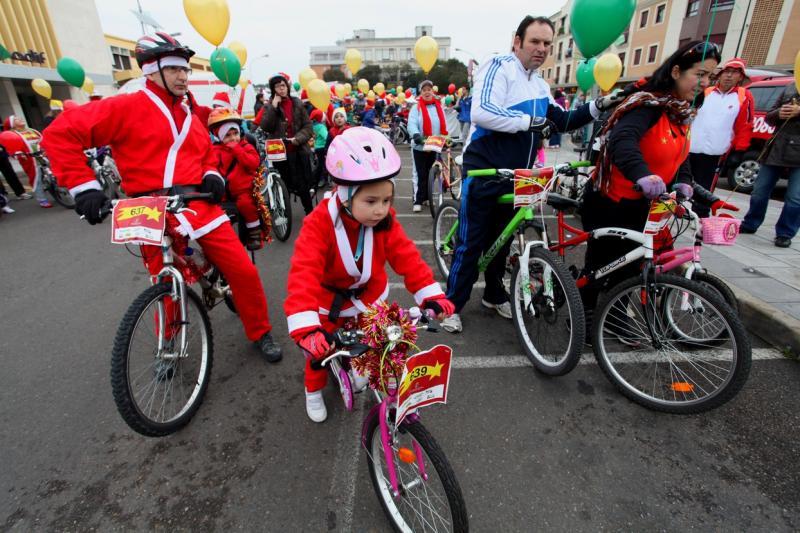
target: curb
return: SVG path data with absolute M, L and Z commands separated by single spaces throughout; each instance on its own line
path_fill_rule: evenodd
M 785 354 L 787 352 L 795 357 L 800 355 L 800 321 L 732 284 L 728 283 L 740 304 L 740 310 L 739 315 L 747 330 L 759 336 L 765 341 Z

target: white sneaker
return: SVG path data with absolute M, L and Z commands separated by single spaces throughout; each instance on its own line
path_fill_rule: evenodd
M 441 321 L 440 326 L 446 331 L 453 333 L 458 333 L 463 330 L 461 321 L 460 317 L 458 313 L 453 313 L 448 317 Z
M 480 303 L 485 307 L 490 309 L 494 309 L 501 317 L 508 319 L 512 319 L 511 307 L 509 302 L 505 302 L 501 304 L 495 304 L 488 302 L 483 298 Z
M 310 419 L 315 422 L 320 423 L 326 420 L 327 416 L 327 411 L 322 394 L 321 389 L 320 391 L 310 392 L 306 391 L 306 407 L 307 413 Z
M 6 205 L 2 207 L 2 212 L 8 214 L 15 213 L 15 210 Z
M 354 370 L 351 370 L 350 373 L 353 390 L 354 393 L 358 393 L 364 391 L 367 387 L 369 383 L 369 378 L 359 373 Z
M 422 210 L 422 206 L 418 204 L 414 204 L 412 210 L 415 213 L 421 212 Z
M 27 192 L 22 192 L 24 193 L 16 197 L 17 200 L 27 200 L 33 198 L 33 195 Z

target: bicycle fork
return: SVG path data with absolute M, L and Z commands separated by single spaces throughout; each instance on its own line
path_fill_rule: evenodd
M 188 322 L 188 311 L 186 301 L 186 287 L 184 279 L 179 270 L 173 266 L 173 259 L 170 250 L 172 239 L 165 235 L 162 244 L 162 255 L 163 267 L 156 277 L 156 284 L 169 280 L 172 287 L 170 296 L 174 302 L 177 298 L 180 319 L 177 323 L 180 327 L 180 339 L 179 350 L 175 350 L 173 345 L 172 350 L 167 349 L 174 339 L 165 337 L 165 332 L 172 329 L 175 322 L 169 322 L 169 317 L 174 314 L 167 311 L 165 301 L 158 302 L 158 348 L 157 357 L 167 360 L 174 360 L 188 357 L 188 350 L 185 326 Z
M 536 307 L 532 307 L 532 295 L 530 274 L 529 267 L 530 252 L 533 247 L 546 246 L 542 241 L 537 241 L 525 242 L 524 235 L 518 235 L 520 249 L 523 250 L 519 260 L 520 284 L 524 306 L 524 310 L 529 310 L 535 316 L 537 313 Z M 550 266 L 546 264 L 544 266 L 542 282 L 542 293 L 548 302 L 554 302 L 554 287 L 552 279 L 552 270 Z M 514 299 L 519 296 L 513 295 Z

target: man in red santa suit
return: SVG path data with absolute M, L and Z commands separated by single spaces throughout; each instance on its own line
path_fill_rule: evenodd
M 195 53 L 166 33 L 140 37 L 135 49 L 136 59 L 147 79 L 145 88 L 132 94 L 120 95 L 85 104 L 61 117 L 46 130 L 42 145 L 46 149 L 59 182 L 68 188 L 75 199 L 77 212 L 93 225 L 103 221 L 109 201 L 86 162 L 83 150 L 97 146 L 110 145 L 122 178 L 122 186 L 129 196 L 168 195 L 194 191 L 212 193 L 216 202 L 193 201 L 190 209 L 175 215 L 181 226 L 177 229 L 198 242 L 206 256 L 223 274 L 230 284 L 233 299 L 249 339 L 255 341 L 268 362 L 278 362 L 282 357 L 281 349 L 272 339 L 266 299 L 258 273 L 221 208 L 217 205 L 225 192 L 225 181 L 217 171 L 205 120 L 194 113 L 196 104 L 188 91 L 189 58 Z M 148 270 L 155 275 L 161 270 L 161 255 L 154 247 L 155 253 L 143 253 Z

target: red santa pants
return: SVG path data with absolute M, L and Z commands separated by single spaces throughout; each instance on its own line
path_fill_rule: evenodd
M 266 296 L 257 270 L 235 233 L 231 224 L 225 223 L 197 239 L 207 259 L 219 269 L 229 283 L 234 303 L 244 327 L 246 335 L 251 341 L 257 341 L 266 333 L 270 332 L 272 327 L 269 321 Z M 146 267 L 152 276 L 158 274 L 163 264 L 160 248 L 155 246 L 142 246 L 142 253 Z
M 249 192 L 236 195 L 235 198 L 235 202 L 238 210 L 248 228 L 257 227 L 256 224 L 260 224 L 260 218 L 257 209 L 255 201 Z

